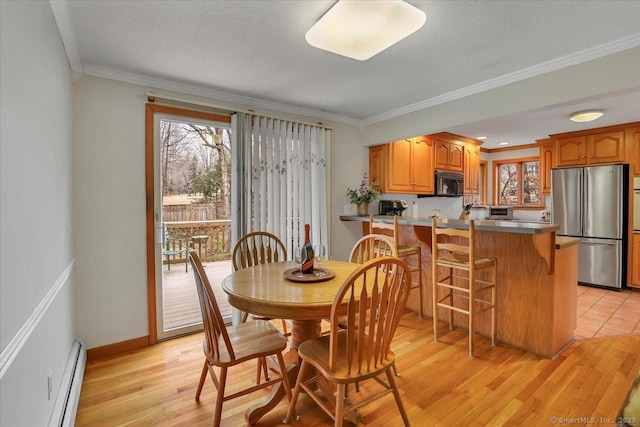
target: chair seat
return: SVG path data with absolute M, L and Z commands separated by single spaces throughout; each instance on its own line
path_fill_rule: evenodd
M 350 372 L 348 371 L 346 358 L 342 357 L 337 358 L 337 367 L 332 371 L 329 367 L 329 353 L 330 337 L 326 335 L 316 339 L 305 341 L 298 348 L 298 355 L 304 360 L 312 365 L 332 382 L 341 383 L 349 383 L 363 380 L 380 375 L 386 369 L 394 362 L 395 356 L 393 352 L 389 351 L 387 358 L 378 362 L 377 366 L 374 367 L 372 362 L 368 367 L 366 361 L 361 362 L 360 369 L 352 367 Z M 342 331 L 338 333 L 338 354 L 345 354 L 347 331 Z
M 220 356 L 214 360 L 215 356 L 207 351 L 206 341 L 202 341 L 205 354 L 212 364 L 219 366 L 227 364 L 237 364 L 243 361 L 255 358 L 259 356 L 266 356 L 272 354 L 277 351 L 282 351 L 286 348 L 287 342 L 286 338 L 272 325 L 266 321 L 262 320 L 254 320 L 234 326 L 226 327 L 236 359 L 232 360 L 222 339 L 221 335 L 218 340 L 220 352 Z
M 399 246 L 398 249 L 398 255 L 401 256 L 407 255 L 414 254 L 418 252 L 420 248 L 416 246 Z
M 466 254 L 451 253 L 437 258 L 437 265 L 456 267 L 469 268 L 469 256 Z M 494 263 L 494 258 L 476 258 L 475 263 L 476 268 L 484 268 L 490 266 Z

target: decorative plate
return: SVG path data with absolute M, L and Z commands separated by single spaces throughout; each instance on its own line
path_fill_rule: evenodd
M 284 272 L 284 278 L 293 282 L 308 283 L 320 282 L 329 280 L 335 277 L 335 273 L 330 270 L 322 268 L 314 268 L 313 273 L 309 274 L 305 274 L 301 273 L 300 268 L 292 268 Z

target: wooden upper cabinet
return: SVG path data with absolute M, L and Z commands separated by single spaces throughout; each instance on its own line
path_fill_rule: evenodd
M 435 189 L 434 184 L 433 151 L 433 141 L 429 138 L 425 136 L 412 138 L 412 146 L 413 150 L 412 157 L 413 162 L 412 166 L 414 182 L 414 190 L 419 194 L 429 194 L 433 193 Z
M 425 136 L 395 141 L 386 145 L 386 160 L 377 164 L 384 164 L 386 169 L 386 178 L 384 192 L 414 194 L 432 194 L 434 190 L 433 147 L 433 141 Z M 370 148 L 370 174 L 372 174 L 372 154 Z
M 412 158 L 412 143 L 410 139 L 396 141 L 388 144 L 388 175 L 387 188 L 388 192 L 411 192 L 413 188 L 413 182 L 411 170 Z
M 479 185 L 480 155 L 480 147 L 474 144 L 465 144 L 464 147 L 463 170 L 464 178 L 464 195 L 479 194 Z
M 578 136 L 576 137 L 558 138 L 556 141 L 556 166 L 563 166 L 582 165 L 586 164 L 586 136 Z
M 555 150 L 556 154 L 556 166 L 560 167 L 567 166 L 580 166 L 598 164 L 605 164 L 621 162 L 625 161 L 625 134 L 623 130 L 613 131 L 575 136 L 559 137 L 556 140 Z
M 640 176 L 640 128 L 631 132 L 631 139 L 633 146 L 632 150 L 633 154 L 634 168 L 634 176 Z
M 537 140 L 537 142 L 540 147 L 540 180 L 541 192 L 544 194 L 551 194 L 551 169 L 553 165 L 553 144 L 551 139 Z
M 601 133 L 587 136 L 587 146 L 588 164 L 623 162 L 625 158 L 625 140 L 624 131 L 620 131 Z
M 377 146 L 369 147 L 369 182 L 371 183 L 376 182 L 378 191 L 382 192 L 386 192 L 386 177 L 387 173 L 386 158 L 386 145 L 381 145 Z
M 461 172 L 463 171 L 463 144 L 435 139 L 434 167 L 438 170 L 447 170 Z

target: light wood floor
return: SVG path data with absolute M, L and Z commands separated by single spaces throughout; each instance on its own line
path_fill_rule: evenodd
M 479 338 L 474 359 L 468 358 L 466 332 L 454 331 L 444 335 L 438 343 L 433 342 L 431 319 L 419 319 L 415 313 L 409 311 L 403 318 L 395 337 L 393 346 L 401 376 L 397 380 L 412 426 L 544 426 L 552 424 L 552 418 L 603 418 L 615 419 L 633 381 L 640 371 L 640 334 L 590 339 L 575 342 L 554 361 L 500 344 L 492 349 L 487 339 Z M 199 404 L 194 397 L 203 359 L 201 343 L 202 333 L 176 339 L 134 352 L 88 362 L 86 369 L 76 421 L 77 426 L 211 426 L 215 401 L 214 386 L 208 378 Z M 367 426 L 394 426 L 402 424 L 391 395 L 361 409 Z M 250 405 L 261 400 L 268 392 L 262 391 L 224 403 L 222 426 L 245 425 L 244 412 Z M 332 425 L 331 421 L 307 396 L 301 395 L 297 408 L 301 420 L 293 425 L 306 426 Z M 233 390 L 254 380 L 255 362 L 250 362 L 230 371 L 229 388 Z M 279 426 L 287 410 L 284 401 L 255 426 Z M 587 425 L 586 421 L 570 425 Z

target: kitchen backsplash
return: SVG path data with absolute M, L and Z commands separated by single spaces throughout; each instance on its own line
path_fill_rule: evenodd
M 382 200 L 405 200 L 408 206 L 401 216 L 408 217 L 412 216 L 412 207 L 414 203 L 417 205 L 417 217 L 429 217 L 438 209 L 441 218 L 458 218 L 462 209 L 463 197 L 440 197 L 418 198 L 414 195 L 400 194 L 384 194 Z M 550 210 L 551 204 L 549 195 L 545 195 L 544 199 L 545 203 L 545 207 L 538 210 L 514 210 L 514 217 L 518 219 L 529 220 L 540 220 L 542 209 Z M 485 219 L 485 213 L 484 209 L 478 208 L 472 208 L 470 215 L 470 219 Z M 379 214 L 378 205 L 378 201 L 370 206 L 370 213 L 375 214 Z

